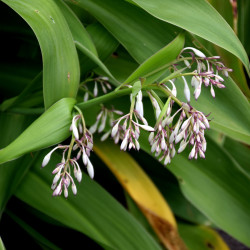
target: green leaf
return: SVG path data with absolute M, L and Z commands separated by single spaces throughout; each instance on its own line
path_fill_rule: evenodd
M 157 242 L 159 242 L 159 238 L 158 240 L 156 233 L 153 230 L 151 226 L 146 218 L 136 204 L 129 195 L 125 192 L 125 196 L 127 205 L 129 211 L 135 218 L 147 231 Z
M 127 52 L 124 48 L 120 47 L 116 50 L 116 51 L 115 55 L 111 55 L 105 62 L 106 66 L 109 68 L 112 73 L 116 78 L 118 80 L 121 82 L 124 82 L 132 72 L 136 70 L 136 69 L 139 65 L 134 60 Z M 95 70 L 98 74 L 103 75 L 99 70 Z
M 137 79 L 145 77 L 147 82 L 151 83 L 155 81 L 165 70 L 177 57 L 182 49 L 184 45 L 185 39 L 184 33 L 181 33 L 170 43 L 150 57 L 143 63 L 128 77 L 124 83 L 131 83 Z
M 157 0 L 153 2 L 149 0 L 132 0 L 137 4 L 146 11 L 152 15 L 160 19 L 175 25 L 193 33 L 227 50 L 236 56 L 242 61 L 246 68 L 249 74 L 249 60 L 244 48 L 239 40 L 231 28 L 226 22 L 219 14 L 207 1 L 203 0 L 190 1 L 188 0 L 179 0 L 175 1 L 167 0 L 163 1 L 161 0 Z
M 86 55 L 93 61 L 101 68 L 102 68 L 107 75 L 113 79 L 115 78 L 113 76 L 108 69 L 102 62 L 98 57 L 98 55 L 95 46 L 90 37 L 88 33 L 80 21 L 70 8 L 62 1 L 58 1 L 53 0 L 58 6 L 59 7 L 68 23 L 71 32 L 76 46 L 80 51 Z
M 0 168 L 0 218 L 7 203 L 7 202 L 13 193 L 23 177 L 31 165 L 35 158 L 30 155 L 27 155 L 15 161 L 3 164 Z M 25 129 L 35 118 L 34 116 L 28 116 L 13 114 L 4 113 L 0 113 L 0 131 L 2 131 L 1 136 L 0 146 L 3 147 L 7 145 Z
M 249 28 L 250 18 L 249 14 L 250 8 L 250 2 L 246 0 L 240 0 L 242 1 L 238 1 L 238 27 L 239 37 L 246 50 L 249 56 L 250 52 L 250 43 L 249 45 L 250 33 Z
M 161 163 L 160 163 L 151 157 L 148 157 L 145 152 L 140 152 L 140 154 L 135 154 L 133 155 L 143 168 L 146 172 L 148 176 L 149 176 L 160 191 L 170 206 L 175 215 L 179 218 L 183 219 L 192 223 L 206 225 L 211 225 L 210 220 L 206 217 L 185 198 L 181 191 L 179 186 L 178 181 L 173 174 L 162 167 Z
M 137 7 L 121 0 L 97 0 L 93 1 L 89 0 L 75 0 L 73 3 L 85 9 L 97 19 L 101 24 L 105 26 L 108 31 L 125 47 L 135 60 L 141 63 L 175 38 L 179 29 L 161 21 L 153 17 Z
M 0 250 L 5 250 L 5 246 L 4 246 L 1 236 L 0 238 Z
M 204 160 L 200 159 L 196 161 L 192 160 L 188 160 L 188 154 L 187 150 L 180 155 L 178 155 L 172 160 L 171 164 L 168 168 L 178 179 L 182 190 L 187 199 L 219 227 L 240 241 L 247 245 L 250 245 L 250 240 L 248 236 L 248 232 L 250 221 L 250 216 L 249 212 L 250 208 L 249 199 L 249 194 L 250 184 L 249 177 L 243 173 L 222 148 L 208 138 L 207 139 L 208 147 L 206 153 L 206 159 Z M 149 153 L 150 149 L 147 140 L 144 132 L 141 144 L 142 149 Z
M 233 140 L 229 138 L 226 138 L 224 143 L 223 146 L 225 149 L 234 159 L 246 173 L 250 176 L 250 164 L 249 166 L 250 158 L 250 150 L 247 146 Z
M 55 166 L 61 160 L 61 156 L 55 153 L 52 157 L 49 164 L 41 171 L 40 165 L 46 152 L 43 152 L 31 171 L 27 175 L 18 189 L 16 193 L 17 197 L 42 212 L 59 221 L 65 225 L 81 232 L 103 245 L 105 249 L 126 249 L 161 249 L 151 237 L 131 215 L 101 187 L 87 176 L 84 173 L 82 182 L 78 187 L 78 192 L 75 198 L 71 192 L 67 200 L 63 197 L 59 197 L 51 198 L 52 191 L 50 187 L 52 179 L 51 176 L 51 171 Z
M 35 33 L 39 42 L 41 48 L 43 59 L 43 75 L 44 99 L 45 107 L 47 108 L 60 99 L 66 97 L 75 97 L 78 89 L 80 71 L 79 68 L 78 57 L 71 33 L 68 27 L 67 23 L 59 9 L 53 1 L 41 0 L 33 0 L 32 2 L 28 0 L 19 1 L 3 0 L 3 2 L 10 6 L 13 9 L 29 24 Z
M 115 176 L 123 187 L 129 194 L 136 203 L 147 219 L 161 241 L 164 246 L 169 249 L 187 249 L 179 236 L 175 218 L 170 208 L 160 192 L 155 185 L 143 170 L 131 156 L 126 152 L 121 151 L 119 147 L 110 141 L 102 142 L 96 140 L 94 149 L 97 154 Z
M 202 250 L 212 250 L 210 249 L 219 250 L 229 250 L 229 248 L 220 235 L 214 230 L 208 227 L 204 226 L 199 226 L 181 223 L 177 223 L 180 229 L 180 233 L 183 238 L 189 249 Z
M 53 0 L 57 5 L 64 16 L 67 22 L 73 37 L 74 41 L 74 42 L 78 42 L 82 44 L 82 45 L 86 51 L 86 55 L 93 55 L 97 57 L 98 56 L 97 51 L 93 42 L 91 38 L 85 28 L 81 22 L 71 9 L 61 0 Z
M 0 150 L 0 164 L 17 158 L 28 152 L 35 151 L 52 145 L 60 142 L 67 138 L 70 134 L 69 128 L 71 123 L 72 117 L 71 113 L 74 105 L 75 104 L 75 100 L 71 98 L 64 98 L 56 103 L 52 106 L 34 122 L 18 137 L 10 144 L 6 147 Z
M 92 39 L 98 52 L 99 58 L 101 61 L 105 61 L 116 49 L 117 48 L 119 43 L 118 42 L 100 23 L 96 22 L 86 27 L 87 32 L 88 32 Z M 79 58 L 81 69 L 81 70 L 83 77 L 85 73 L 89 71 L 95 68 L 96 68 L 97 64 L 95 63 L 82 53 L 80 53 Z M 105 71 L 101 74 L 105 75 Z M 112 72 L 113 76 L 115 72 Z

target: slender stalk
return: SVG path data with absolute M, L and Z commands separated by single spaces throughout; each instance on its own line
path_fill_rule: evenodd
M 166 69 L 172 65 L 185 60 L 190 60 L 193 58 L 191 57 L 181 57 L 183 58 L 179 58 L 173 61 L 172 62 L 165 65 L 147 74 L 141 77 L 146 78 L 157 73 L 162 70 Z M 115 91 L 117 91 L 122 87 L 127 84 L 131 84 L 130 83 L 126 81 L 124 82 L 115 89 Z
M 82 102 L 77 104 L 76 106 L 82 110 L 86 109 L 94 105 L 103 103 L 116 98 L 129 94 L 132 92 L 132 88 L 128 88 L 118 91 L 114 91 L 99 97 L 97 97 L 86 102 Z

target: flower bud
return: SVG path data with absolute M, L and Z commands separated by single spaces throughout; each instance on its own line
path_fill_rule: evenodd
M 92 180 L 94 177 L 94 169 L 92 164 L 88 158 L 87 170 L 90 177 Z

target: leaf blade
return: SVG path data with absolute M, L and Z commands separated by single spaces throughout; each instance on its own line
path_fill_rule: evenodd
M 64 98 L 53 105 L 42 115 L 27 128 L 19 137 L 6 147 L 0 150 L 0 164 L 17 158 L 26 153 L 46 147 L 47 147 L 60 142 L 67 138 L 70 134 L 69 128 L 71 123 L 72 116 L 71 112 L 75 103 L 75 99 L 69 98 Z
M 75 46 L 69 29 L 66 21 L 58 8 L 53 1 L 39 0 L 35 0 L 31 2 L 27 0 L 21 1 L 16 1 L 4 0 L 3 2 L 10 6 L 13 9 L 29 24 L 35 33 L 39 42 L 41 48 L 43 60 L 43 75 L 44 99 L 45 107 L 47 108 L 60 99 L 66 97 L 75 97 L 78 89 L 79 80 L 80 74 L 78 58 Z
M 163 1 L 159 0 L 153 2 L 149 0 L 132 0 L 137 4 L 152 15 L 160 19 L 180 27 L 211 42 L 216 44 L 221 47 L 227 50 L 236 56 L 242 61 L 245 66 L 248 73 L 250 69 L 248 57 L 243 46 L 231 28 L 226 22 L 219 14 L 207 1 L 201 0 L 192 1 L 184 0 L 186 1 L 180 0 L 174 2 L 170 0 Z
M 125 189 L 136 203 L 146 217 L 156 233 L 164 245 L 166 247 L 170 249 L 186 249 L 178 234 L 176 222 L 171 210 L 161 194 L 154 184 L 136 162 L 127 153 L 120 151 L 119 147 L 118 147 L 111 142 L 100 143 L 100 141 L 95 143 L 95 151 L 99 157 L 103 160 Z
M 55 152 L 48 166 L 41 171 L 39 166 L 45 153 L 44 152 L 26 177 L 17 191 L 16 196 L 33 207 L 66 225 L 85 234 L 104 246 L 113 249 L 137 249 L 141 246 L 145 249 L 161 249 L 156 243 L 126 210 L 103 189 L 98 184 L 94 182 L 85 174 L 83 174 L 83 181 L 78 187 L 78 193 L 76 197 L 69 196 L 67 200 L 62 197 L 52 198 L 50 186 L 51 178 L 51 172 L 50 168 L 56 165 L 61 160 L 61 156 Z M 39 192 L 39 197 L 36 193 Z

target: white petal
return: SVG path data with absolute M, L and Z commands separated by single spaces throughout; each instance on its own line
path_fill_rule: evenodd
M 82 177 L 82 173 L 80 169 L 77 171 L 76 177 L 79 183 L 80 181 L 81 183 Z
M 184 60 L 185 65 L 189 68 L 191 68 L 191 66 L 188 60 Z
M 101 133 L 104 129 L 106 125 L 107 113 L 108 112 L 105 112 L 103 117 L 102 118 L 101 123 L 98 129 L 98 133 Z
M 90 177 L 92 180 L 94 177 L 94 169 L 92 164 L 88 158 L 87 170 Z
M 168 81 L 170 82 L 172 86 L 172 90 L 171 91 L 172 93 L 176 98 L 177 94 L 177 90 L 175 85 L 173 81 L 171 80 Z M 190 65 L 190 64 L 189 63 L 189 65 Z
M 184 136 L 185 130 L 184 130 L 176 136 L 175 141 L 176 144 L 180 142 Z
M 62 171 L 58 172 L 55 176 L 53 180 L 53 184 L 57 183 L 61 176 L 61 172 Z
M 44 158 L 42 163 L 42 167 L 45 167 L 48 163 L 50 160 L 51 156 L 54 151 L 60 147 L 61 146 L 58 146 L 56 147 L 49 152 Z
M 93 134 L 94 133 L 96 132 L 98 124 L 99 124 L 99 120 L 98 120 L 89 128 L 89 132 Z
M 205 156 L 204 152 L 200 149 L 199 150 L 199 155 L 201 158 L 205 158 Z
M 75 122 L 76 116 L 74 116 L 72 120 L 72 128 L 74 136 L 78 141 L 79 139 L 79 135 L 78 130 L 75 123 L 77 122 Z
M 189 159 L 190 159 L 194 158 L 196 151 L 196 145 L 195 143 L 189 155 Z
M 195 99 L 197 100 L 200 95 L 201 91 L 201 82 L 200 85 L 195 89 L 194 94 Z
M 174 131 L 173 131 L 170 136 L 169 141 L 169 143 L 172 143 L 174 140 L 176 135 L 175 135 Z
M 178 153 L 180 153 L 185 149 L 188 144 L 188 142 L 184 142 L 186 143 L 181 143 L 179 149 L 178 148 Z
M 199 50 L 195 48 L 191 47 L 187 47 L 182 50 L 183 51 L 189 49 L 191 50 L 199 57 L 205 58 L 206 57 L 204 53 L 203 53 Z
M 134 124 L 138 126 L 147 131 L 154 132 L 155 131 L 154 128 L 150 127 L 152 126 L 144 125 L 140 124 L 133 121 L 132 121 Z
M 191 116 L 186 120 L 184 121 L 181 127 L 182 130 L 185 130 L 189 124 L 190 122 Z
M 64 197 L 67 198 L 68 196 L 68 190 L 66 186 L 64 188 Z
M 213 98 L 215 98 L 215 92 L 213 87 L 211 83 L 211 85 L 210 92 Z
M 98 94 L 98 90 L 97 83 L 96 81 L 94 87 L 93 91 L 93 95 L 96 97 Z
M 148 138 L 149 142 L 151 143 L 154 137 L 154 132 L 151 132 Z
M 172 159 L 175 155 L 176 151 L 174 147 L 173 148 L 171 151 L 171 157 Z
M 136 139 L 135 141 L 135 145 L 137 150 L 139 151 L 140 147 L 140 145 L 138 141 Z
M 171 159 L 170 161 L 170 154 L 168 153 L 164 161 L 164 165 L 168 165 L 166 164 L 170 163 Z
M 120 148 L 122 150 L 126 151 L 127 146 L 128 142 L 128 139 L 129 138 L 125 137 L 122 142 Z
M 109 136 L 111 132 L 111 130 L 110 130 L 104 134 L 103 135 L 100 139 L 101 141 L 105 141 Z
M 188 102 L 190 102 L 190 90 L 188 86 L 187 82 L 184 76 L 182 76 L 182 78 L 184 82 L 184 94 L 187 101 Z
M 86 164 L 87 166 L 88 161 L 88 157 L 86 153 L 85 149 L 83 149 L 82 160 L 85 166 Z
M 84 99 L 83 97 L 84 102 L 88 101 L 89 95 L 89 93 L 87 91 L 84 95 Z
M 71 186 L 73 194 L 76 195 L 77 193 L 77 189 L 75 184 L 73 182 Z

